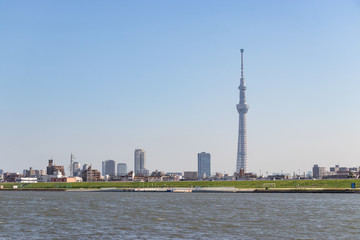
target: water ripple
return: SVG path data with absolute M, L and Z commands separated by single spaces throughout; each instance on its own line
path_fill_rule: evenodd
M 351 238 L 357 239 L 360 233 L 358 226 L 360 222 L 358 195 L 354 194 L 275 194 L 269 193 L 224 194 L 143 193 L 102 193 L 80 192 L 0 192 L 0 239 L 134 239 L 256 239 L 328 239 Z

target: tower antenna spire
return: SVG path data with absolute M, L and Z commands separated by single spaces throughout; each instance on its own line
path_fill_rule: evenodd
M 240 49 L 241 55 L 241 78 L 243 78 L 243 57 L 244 49 Z

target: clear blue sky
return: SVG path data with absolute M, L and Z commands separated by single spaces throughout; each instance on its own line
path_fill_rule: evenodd
M 237 103 L 240 72 L 240 48 L 245 48 L 245 75 L 247 87 L 247 99 L 250 106 L 248 114 L 248 168 L 255 173 L 309 171 L 314 163 L 329 167 L 333 165 L 360 166 L 360 43 L 360 1 L 126 1 L 88 1 L 0 1 L 0 169 L 19 172 L 26 168 L 44 169 L 49 158 L 53 157 L 56 164 L 68 166 L 71 152 L 82 163 L 89 163 L 100 170 L 102 160 L 113 159 L 117 162 L 127 162 L 129 170 L 133 168 L 133 153 L 135 148 L 146 149 L 148 169 L 170 171 L 197 170 L 197 153 L 203 151 L 212 153 L 212 172 L 217 171 L 231 173 L 235 170 L 238 123 Z

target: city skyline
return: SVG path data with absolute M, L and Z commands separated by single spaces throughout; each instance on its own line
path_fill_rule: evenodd
M 93 1 L 63 2 L 53 3 L 44 1 L 32 2 L 0 2 L 0 20 L 2 24 L 0 67 L 0 125 L 0 168 L 10 172 L 21 171 L 25 168 L 43 169 L 44 163 L 51 158 L 68 171 L 69 153 L 75 153 L 78 162 L 92 164 L 94 169 L 101 169 L 101 162 L 109 158 L 133 166 L 133 150 L 139 147 L 147 150 L 148 170 L 179 171 L 196 170 L 196 154 L 203 151 L 211 153 L 213 172 L 234 173 L 237 148 L 238 114 L 234 110 L 234 103 L 238 101 L 239 49 L 246 48 L 246 77 L 252 80 L 247 82 L 247 99 L 251 105 L 251 113 L 248 117 L 248 172 L 293 172 L 310 170 L 314 163 L 324 166 L 342 165 L 357 166 L 360 156 L 357 150 L 360 134 L 358 106 L 360 85 L 359 80 L 360 34 L 358 28 L 360 5 L 357 1 L 304 1 L 298 2 L 276 1 L 199 1 L 195 2 L 165 1 L 135 3 L 110 1 L 101 4 Z

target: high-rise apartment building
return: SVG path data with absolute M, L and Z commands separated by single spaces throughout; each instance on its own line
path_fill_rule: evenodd
M 125 163 L 118 163 L 117 166 L 117 175 L 120 176 L 124 176 L 128 174 L 127 169 L 127 164 Z
M 147 176 L 149 172 L 146 168 L 145 155 L 145 151 L 142 149 L 135 149 L 134 156 L 134 170 L 135 174 L 139 175 L 143 175 Z
M 73 162 L 73 163 L 72 167 L 73 165 L 72 171 L 73 169 L 73 176 L 80 176 L 81 174 L 81 164 L 78 162 Z
M 73 169 L 74 165 L 74 160 L 75 158 L 73 154 L 71 154 L 70 159 L 70 177 L 74 177 L 74 167 Z
M 102 176 L 106 176 L 107 175 L 111 176 L 115 176 L 115 161 L 113 160 L 107 160 L 102 162 Z
M 198 178 L 201 179 L 209 178 L 211 175 L 211 157 L 210 153 L 200 152 L 202 153 L 198 153 Z
M 84 164 L 82 168 L 82 172 L 83 171 L 90 169 L 88 168 L 92 166 L 89 164 Z

